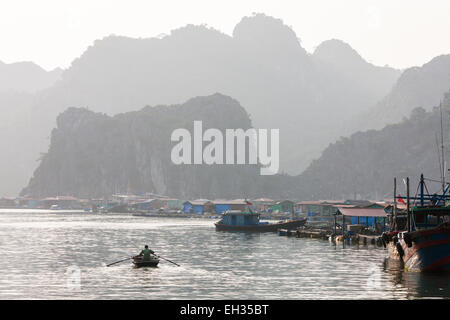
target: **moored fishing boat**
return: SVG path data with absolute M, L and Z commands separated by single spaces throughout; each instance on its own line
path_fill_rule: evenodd
M 250 210 L 248 211 L 231 210 L 223 213 L 222 219 L 219 222 L 215 223 L 216 230 L 221 231 L 236 231 L 259 232 L 277 232 L 278 229 L 295 229 L 302 226 L 306 223 L 306 218 L 297 220 L 296 219 L 277 222 L 278 223 L 261 222 L 259 213 L 254 212 Z
M 382 235 L 383 241 L 388 250 L 389 258 L 403 261 L 405 270 L 410 271 L 450 271 L 450 206 L 446 206 L 446 201 L 450 196 L 446 194 L 448 192 L 450 185 L 448 185 L 440 196 L 435 194 L 431 195 L 424 193 L 424 179 L 422 174 L 420 182 L 420 197 L 407 198 L 408 203 L 406 211 L 406 225 L 399 229 L 396 214 L 394 212 L 393 221 L 393 227 L 391 231 Z M 419 200 L 419 204 L 410 208 L 409 203 L 410 199 Z

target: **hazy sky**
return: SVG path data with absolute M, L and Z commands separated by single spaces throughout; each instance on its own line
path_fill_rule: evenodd
M 188 24 L 206 24 L 231 36 L 234 27 L 244 16 L 248 16 L 255 12 L 261 12 L 281 19 L 295 31 L 305 49 L 310 52 L 323 41 L 333 38 L 344 40 L 354 48 L 367 60 L 378 65 L 388 65 L 399 68 L 421 65 L 438 55 L 450 53 L 450 0 L 444 0 L 311 0 L 307 1 L 297 0 L 162 0 L 158 1 L 146 0 L 41 0 L 37 1 L 13 0 L 0 0 L 0 61 L 8 63 L 19 61 L 32 61 L 49 70 L 59 66 L 65 68 L 95 40 L 111 34 L 145 38 L 159 35 Z

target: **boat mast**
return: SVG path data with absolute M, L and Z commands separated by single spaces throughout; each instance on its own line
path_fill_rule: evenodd
M 424 176 L 422 172 L 420 179 L 420 206 L 423 207 L 424 205 Z
M 393 230 L 397 230 L 397 200 L 396 189 L 397 185 L 396 182 L 396 177 L 394 177 L 394 199 L 393 216 Z
M 410 232 L 411 232 L 411 221 L 410 206 L 410 202 L 409 177 L 407 177 L 406 180 L 407 204 L 407 231 Z

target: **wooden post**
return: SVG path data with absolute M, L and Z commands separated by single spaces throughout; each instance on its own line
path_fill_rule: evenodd
M 337 225 L 336 227 L 337 221 L 337 213 L 335 213 L 334 216 L 334 237 L 335 237 L 337 236 L 336 231 Z
M 345 247 L 345 230 L 344 232 L 345 228 L 345 217 L 342 213 L 342 245 L 344 249 Z

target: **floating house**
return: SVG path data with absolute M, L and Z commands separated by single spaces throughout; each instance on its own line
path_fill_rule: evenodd
M 124 204 L 135 203 L 143 201 L 149 198 L 144 198 L 141 196 L 129 194 L 115 194 L 111 196 L 113 202 L 118 202 L 116 203 Z
M 17 206 L 16 200 L 15 198 L 11 198 L 3 197 L 4 198 L 0 198 L 0 208 L 12 208 Z
M 40 200 L 35 198 L 32 198 L 27 196 L 25 197 L 20 197 L 17 199 L 18 205 L 19 207 L 24 208 L 43 208 Z
M 337 208 L 336 216 L 341 214 L 342 220 L 343 230 L 346 230 L 345 226 L 347 226 L 347 229 L 351 229 L 350 226 L 361 226 L 370 227 L 377 231 L 385 231 L 386 222 L 387 216 L 386 212 L 382 206 L 375 204 L 373 204 L 368 206 L 362 207 L 351 206 L 347 205 L 339 206 Z
M 40 201 L 41 206 L 44 208 L 50 208 L 55 206 L 61 209 L 78 209 L 82 208 L 82 204 L 81 204 L 79 199 L 71 196 L 58 196 L 56 197 L 48 197 L 41 200 Z
M 289 213 L 293 213 L 294 211 L 294 202 L 289 200 L 279 200 L 281 201 L 276 201 L 272 206 L 272 212 Z
M 166 208 L 164 209 L 175 210 L 179 210 L 183 208 L 183 204 L 186 202 L 183 200 L 182 200 L 174 198 L 159 198 L 158 201 L 159 199 L 162 203 L 162 207 Z
M 384 209 L 385 205 L 365 200 L 348 200 L 344 201 L 324 200 L 320 200 L 318 201 L 302 201 L 296 203 L 296 209 L 300 214 L 308 216 L 308 222 L 325 222 L 323 221 L 332 222 L 334 219 L 334 215 L 336 215 L 339 208 L 369 208 Z M 355 222 L 355 219 L 351 220 Z
M 207 212 L 214 212 L 215 210 L 215 206 L 211 201 L 204 199 L 198 199 L 200 200 L 188 201 L 184 202 L 182 211 L 186 213 L 192 213 L 203 214 Z
M 260 212 L 268 212 L 272 210 L 272 206 L 276 203 L 275 202 L 273 199 L 267 198 L 259 198 L 251 201 L 252 204 L 254 209 Z
M 317 201 L 301 201 L 296 203 L 296 211 L 297 211 L 309 217 L 331 217 L 335 214 L 337 210 L 336 205 L 339 204 L 343 205 L 343 202 L 331 202 L 323 200 Z
M 163 201 L 162 201 L 158 199 L 149 199 L 144 201 L 135 203 L 130 206 L 136 210 L 143 211 L 153 210 L 157 210 L 163 207 L 164 206 Z
M 215 212 L 222 214 L 223 212 L 232 210 L 237 211 L 244 211 L 246 210 L 248 206 L 247 202 L 243 199 L 230 200 L 226 200 L 218 199 L 219 200 L 214 200 L 213 203 L 215 207 Z

